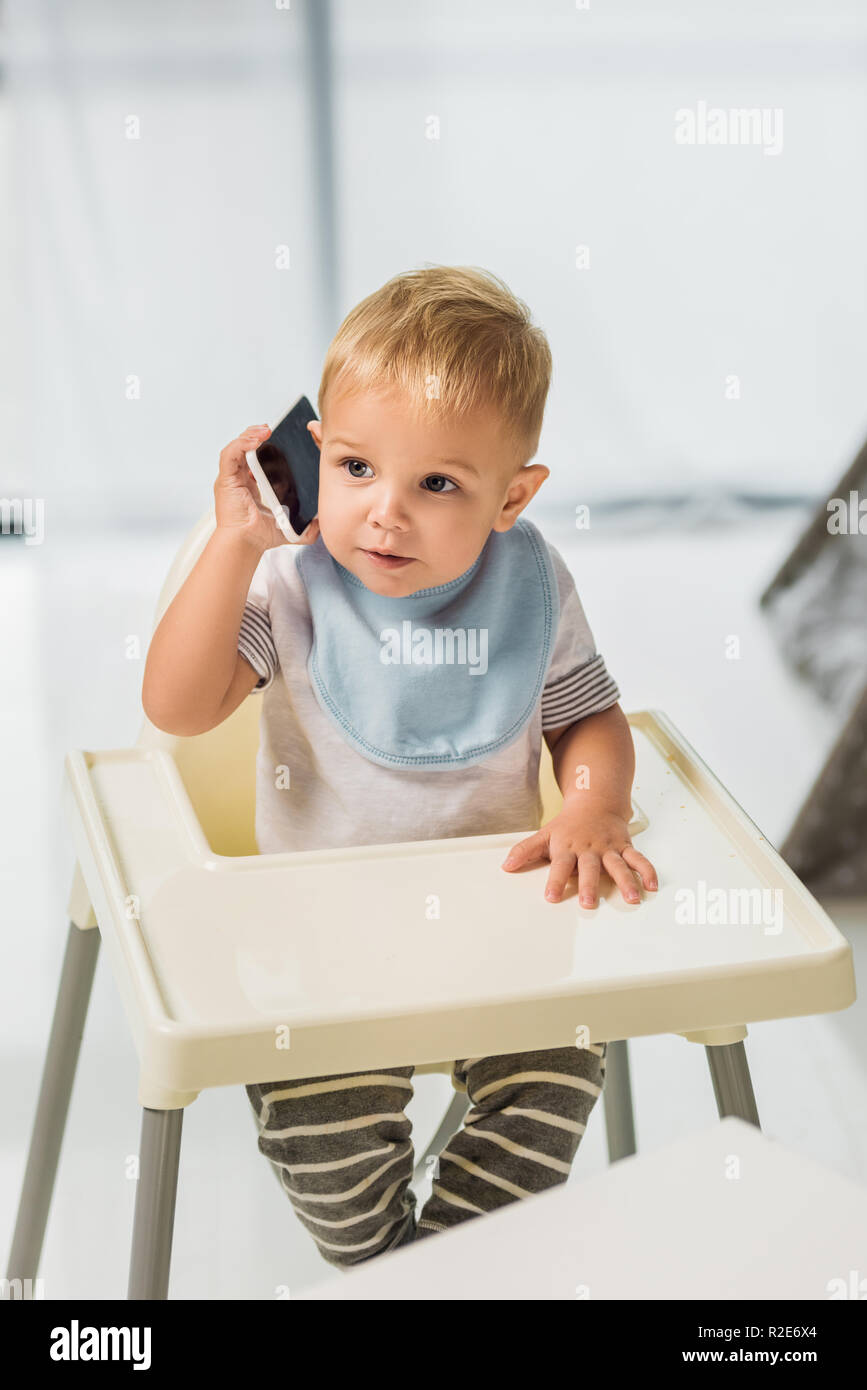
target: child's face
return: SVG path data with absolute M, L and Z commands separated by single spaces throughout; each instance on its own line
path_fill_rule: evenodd
M 329 393 L 322 420 L 307 425 L 321 450 L 318 512 L 321 537 L 330 554 L 375 593 L 397 597 L 450 582 L 472 566 L 492 530 L 507 531 L 550 472 L 542 465 L 519 466 L 497 414 L 488 407 L 458 422 L 430 423 L 414 417 L 404 395 L 393 391 L 350 395 Z M 369 552 L 384 551 L 403 558 L 402 562 L 381 561 Z

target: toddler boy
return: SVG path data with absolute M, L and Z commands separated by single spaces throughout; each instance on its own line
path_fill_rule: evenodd
M 515 846 L 502 865 L 509 871 L 549 859 L 545 897 L 556 903 L 576 873 L 581 905 L 595 906 L 603 868 L 627 901 L 638 902 L 636 872 L 649 891 L 657 887 L 653 866 L 628 840 L 635 752 L 616 686 L 597 651 L 570 573 L 557 550 L 521 515 L 549 474 L 535 457 L 551 373 L 551 353 L 544 335 L 501 279 L 475 268 L 434 266 L 396 276 L 350 311 L 327 352 L 318 397 L 320 419 L 308 426 L 320 450 L 319 506 L 302 545 L 288 545 L 258 496 L 244 453 L 267 440 L 268 428 L 250 429 L 223 450 L 214 494 L 217 529 L 154 634 L 145 671 L 143 703 L 150 722 L 172 734 L 192 736 L 218 725 L 255 689 L 263 696 L 257 769 L 256 840 L 261 853 L 508 832 L 540 823 L 539 759 L 544 736 L 565 801 L 559 815 Z M 453 1077 L 472 1102 L 463 1126 L 442 1151 L 433 1188 L 416 1226 L 411 1127 L 404 1111 L 413 1093 L 411 1066 L 246 1086 L 260 1126 L 259 1150 L 277 1166 L 293 1207 L 328 1262 L 342 1269 L 565 1181 L 604 1078 L 606 1044 L 454 1060 Z M 291 769 L 288 790 L 274 776 L 281 764 Z

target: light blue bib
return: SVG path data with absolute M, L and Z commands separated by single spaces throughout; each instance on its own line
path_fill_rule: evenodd
M 301 550 L 297 565 L 309 599 L 314 638 L 306 669 L 317 701 L 348 743 L 369 760 L 383 766 L 446 770 L 475 764 L 515 740 L 531 717 L 540 697 L 551 658 L 559 617 L 559 595 L 553 563 L 544 538 L 533 524 L 521 517 L 508 532 L 492 532 L 473 566 L 453 581 L 403 597 L 377 595 L 329 554 L 321 537 Z

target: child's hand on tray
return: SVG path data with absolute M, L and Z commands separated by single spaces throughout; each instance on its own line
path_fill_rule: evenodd
M 537 831 L 512 847 L 501 867 L 510 872 L 545 859 L 551 862 L 545 893 L 546 900 L 559 902 L 570 878 L 577 873 L 579 881 L 579 905 L 590 908 L 597 905 L 600 874 L 603 868 L 608 872 L 627 903 L 639 903 L 636 873 L 647 890 L 654 891 L 658 888 L 656 871 L 648 859 L 631 845 L 627 821 L 615 812 L 599 808 L 592 810 L 586 806 L 579 812 L 570 807 L 565 808 Z

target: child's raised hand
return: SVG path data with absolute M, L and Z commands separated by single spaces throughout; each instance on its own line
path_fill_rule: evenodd
M 262 445 L 271 433 L 268 426 L 250 427 L 221 451 L 218 477 L 214 486 L 215 509 L 217 527 L 238 534 L 263 551 L 275 546 L 289 543 L 277 524 L 270 510 L 261 503 L 257 483 L 246 461 L 246 452 Z M 320 534 L 318 520 L 313 518 L 303 535 L 303 544 L 312 544 Z

